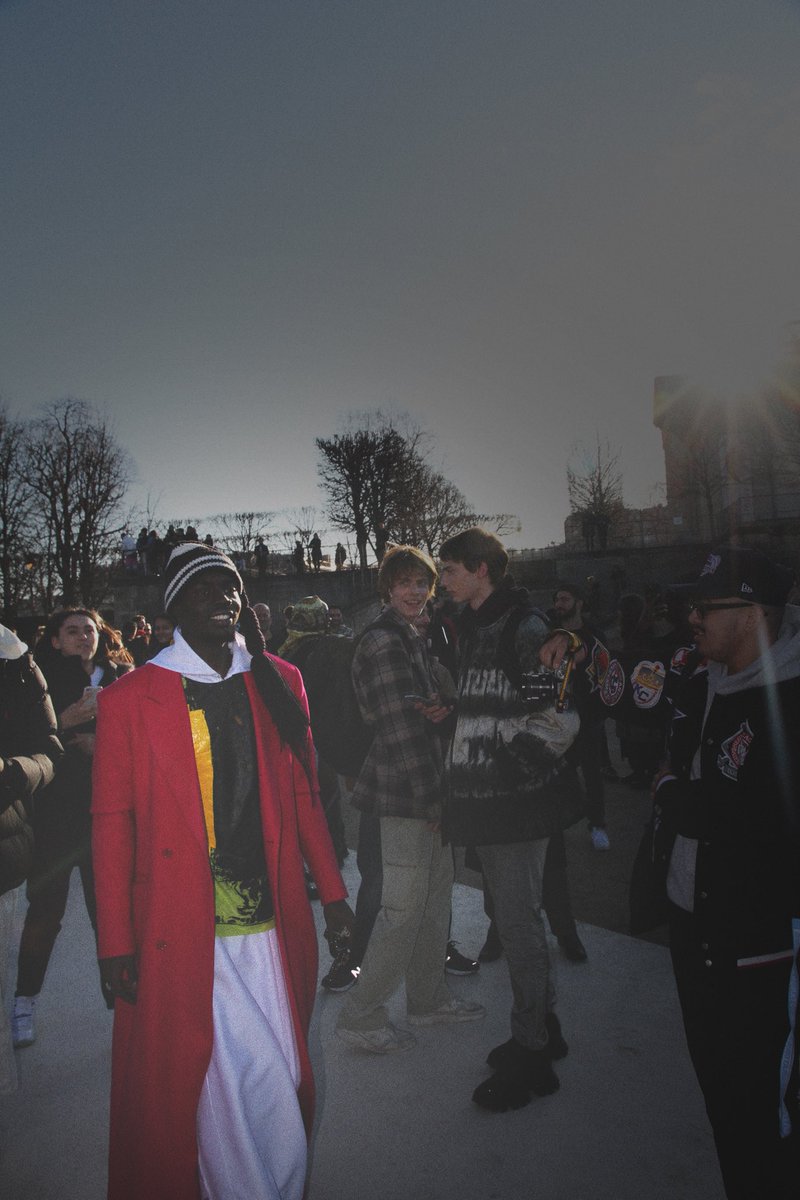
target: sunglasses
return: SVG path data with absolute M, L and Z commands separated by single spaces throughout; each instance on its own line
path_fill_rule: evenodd
M 697 612 L 701 619 L 705 618 L 707 614 L 719 611 L 748 608 L 752 606 L 751 602 L 744 601 L 740 602 L 730 602 L 696 601 L 693 600 L 689 602 L 689 612 L 693 611 Z

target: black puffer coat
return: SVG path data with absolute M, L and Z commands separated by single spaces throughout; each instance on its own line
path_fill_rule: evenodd
M 56 717 L 43 675 L 28 652 L 17 658 L 0 660 L 0 753 L 5 767 L 0 775 L 0 895 L 23 883 L 30 867 L 33 844 L 31 824 L 32 797 L 52 781 L 55 763 L 62 757 L 63 751 L 57 735 Z

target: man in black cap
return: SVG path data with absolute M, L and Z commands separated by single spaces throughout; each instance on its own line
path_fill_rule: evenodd
M 800 1124 L 796 1030 L 800 927 L 800 609 L 786 603 L 793 583 L 792 573 L 755 549 L 732 547 L 712 552 L 689 592 L 689 617 L 696 649 L 674 696 L 667 766 L 657 778 L 655 788 L 656 837 L 667 867 L 671 952 L 689 1050 L 706 1103 L 728 1198 L 751 1200 L 796 1198 L 800 1184 Z

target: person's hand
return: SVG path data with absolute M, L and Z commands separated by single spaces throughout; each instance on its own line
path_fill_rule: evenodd
M 137 999 L 138 971 L 135 956 L 131 954 L 99 959 L 99 965 L 102 990 L 107 1003 L 111 1000 L 120 999 L 131 1004 L 135 1004 Z
M 451 714 L 453 705 L 443 703 L 439 695 L 435 694 L 423 702 L 417 702 L 413 705 L 417 711 L 421 712 L 425 718 L 433 723 L 437 724 L 444 720 Z
M 327 932 L 332 935 L 345 933 L 349 936 L 352 932 L 355 920 L 354 914 L 346 900 L 342 899 L 324 905 L 323 910 Z
M 540 662 L 546 669 L 555 670 L 559 668 L 574 642 L 575 636 L 562 631 L 556 631 L 549 637 L 545 641 L 540 648 L 539 653 Z M 574 654 L 575 662 L 580 664 L 586 657 L 586 650 L 580 639 L 575 639 L 580 643 Z
M 96 695 L 87 695 L 63 709 L 59 715 L 59 722 L 61 730 L 66 730 L 84 724 L 96 717 L 97 709 Z

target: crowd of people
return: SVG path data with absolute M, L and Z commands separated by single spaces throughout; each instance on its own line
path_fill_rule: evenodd
M 332 959 L 321 986 L 344 994 L 335 1033 L 346 1047 L 375 1056 L 413 1050 L 419 1028 L 482 1020 L 483 1005 L 450 992 L 447 975 L 477 975 L 481 963 L 505 957 L 510 983 L 509 1038 L 489 1049 L 471 1099 L 492 1114 L 518 1109 L 560 1088 L 556 1064 L 570 1052 L 557 1011 L 546 922 L 566 957 L 586 961 L 570 904 L 564 829 L 583 819 L 594 851 L 610 850 L 603 784 L 614 777 L 605 733 L 613 719 L 632 788 L 652 788 L 653 813 L 638 861 L 658 919 L 669 921 L 672 958 L 689 1051 L 706 1102 L 727 1195 L 738 1200 L 787 1200 L 800 1181 L 797 1020 L 800 925 L 800 624 L 792 573 L 753 548 L 717 547 L 690 586 L 653 594 L 623 593 L 602 622 L 593 581 L 560 581 L 544 610 L 508 574 L 508 554 L 496 536 L 475 527 L 444 541 L 436 562 L 416 547 L 386 543 L 377 575 L 381 613 L 357 634 L 319 595 L 303 596 L 284 610 L 286 637 L 275 637 L 269 604 L 250 604 L 239 563 L 189 529 L 168 549 L 134 545 L 135 569 L 163 577 L 163 612 L 135 615 L 116 631 L 92 608 L 65 608 L 48 618 L 32 654 L 11 628 L 0 627 L 0 689 L 3 717 L 0 769 L 0 962 L 10 949 L 12 892 L 25 881 L 27 897 L 11 1023 L 0 1024 L 0 1092 L 16 1086 L 13 1053 L 35 1041 L 39 1002 L 75 866 L 96 940 L 101 1000 L 114 1010 L 109 1181 L 110 1200 L 231 1200 L 239 1196 L 301 1200 L 315 1096 L 306 1038 L 317 984 L 317 942 L 310 901 L 320 900 Z M 460 954 L 451 929 L 455 846 L 481 875 L 489 932 L 475 960 Z M 352 909 L 339 871 L 347 853 L 341 807 L 357 809 L 359 890 Z M 388 1001 L 404 985 L 406 1021 L 390 1020 Z
M 320 535 L 315 530 L 305 546 L 299 535 L 289 553 L 271 554 L 263 535 L 258 536 L 250 552 L 239 549 L 230 551 L 230 556 L 240 572 L 252 571 L 261 579 L 274 570 L 292 571 L 299 577 L 308 571 L 316 575 L 332 561 L 337 572 L 345 570 L 349 553 L 341 541 L 337 541 L 333 554 L 324 555 Z M 172 551 L 177 545 L 187 542 L 201 542 L 211 549 L 216 545 L 212 534 L 208 533 L 201 539 L 194 525 L 178 526 L 171 523 L 162 538 L 157 529 L 143 526 L 136 537 L 126 527 L 121 536 L 119 550 L 122 567 L 126 575 L 161 576 Z

